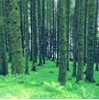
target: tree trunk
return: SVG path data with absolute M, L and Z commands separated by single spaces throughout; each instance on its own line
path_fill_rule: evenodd
M 93 75 L 94 71 L 94 27 L 95 23 L 94 25 L 95 19 L 95 14 L 96 4 L 95 6 L 96 0 L 89 0 L 88 3 L 88 27 L 87 42 L 87 65 L 86 76 L 86 80 L 91 81 L 89 82 L 94 82 L 95 81 L 94 78 L 94 73 Z
M 3 7 L 4 9 L 4 4 L 3 3 L 5 2 L 1 1 L 0 4 L 0 75 L 4 75 L 4 76 L 8 74 L 8 65 L 7 61 L 6 48 L 6 39 L 5 41 L 6 37 L 5 39 L 4 25 L 4 18 L 3 17 L 4 11 Z
M 67 57 L 67 53 L 66 49 L 67 45 L 66 40 L 66 34 L 67 36 L 66 31 L 67 33 L 66 28 L 66 13 L 65 9 L 66 11 L 65 5 L 66 7 L 66 0 L 59 0 L 59 45 L 60 49 L 59 47 L 60 51 L 60 57 L 59 66 L 59 70 L 58 81 L 59 81 L 61 85 L 65 85 L 66 83 L 66 69 Z
M 39 39 L 39 66 L 43 65 L 42 64 L 42 48 L 41 35 L 41 0 L 38 0 L 38 27 Z
M 76 72 L 77 62 L 78 55 L 77 57 L 77 47 L 78 37 L 77 39 L 78 31 L 78 0 L 75 0 L 75 8 L 74 21 L 74 31 L 73 38 L 74 36 L 73 40 L 74 42 L 73 46 L 74 50 L 73 57 L 73 71 L 72 76 L 76 76 Z
M 11 2 L 11 6 L 10 17 L 10 28 L 11 32 L 10 33 L 10 37 L 11 51 L 11 55 L 13 59 L 11 59 L 12 65 L 11 69 L 12 67 L 12 74 L 19 74 L 24 73 L 24 64 L 22 52 L 22 48 L 20 47 L 22 47 L 21 38 L 20 27 L 20 23 L 19 18 L 20 20 L 19 12 L 18 1 L 17 0 L 11 1 L 13 0 L 9 1 Z
M 36 1 L 35 0 L 31 0 L 31 36 L 32 40 L 31 38 L 31 43 L 32 57 L 32 70 L 35 71 L 36 71 L 36 68 L 35 63 L 37 60 L 37 36 L 36 38 L 37 33 L 37 31 L 36 27 L 37 29 L 36 24 Z
M 84 26 L 84 65 L 86 65 L 86 43 L 87 37 L 86 39 L 87 33 L 87 4 L 88 0 L 85 0 L 85 19 L 84 23 L 85 21 Z
M 76 80 L 77 84 L 80 80 L 83 80 L 84 76 L 83 68 L 84 66 L 84 51 L 83 53 L 84 49 L 84 16 L 85 18 L 84 13 L 84 7 L 85 1 L 83 0 L 79 0 L 78 3 L 79 7 L 78 5 L 78 64 L 77 75 Z
M 25 41 L 25 73 L 28 74 L 29 74 L 28 61 L 29 47 L 29 37 L 28 24 L 28 1 L 26 0 L 23 2 L 24 10 L 23 8 L 24 18 L 24 27 Z
M 20 1 L 20 25 L 21 35 L 22 47 L 22 53 L 24 57 L 24 34 L 23 21 L 24 23 L 23 18 L 23 1 Z
M 66 16 L 67 14 L 66 18 L 67 20 L 66 24 L 67 22 L 67 28 L 66 26 L 67 30 L 67 37 L 66 35 L 67 39 L 67 71 L 69 71 L 69 57 L 68 59 L 69 51 L 69 12 L 70 8 L 69 10 L 70 6 L 70 0 L 65 1 L 67 2 L 66 10 L 67 8 L 66 12 L 67 10 L 66 14 L 67 12 Z
M 44 65 L 45 63 L 45 2 L 46 1 L 42 0 L 42 20 L 41 24 L 42 22 L 41 31 L 41 37 L 42 49 L 42 57 Z

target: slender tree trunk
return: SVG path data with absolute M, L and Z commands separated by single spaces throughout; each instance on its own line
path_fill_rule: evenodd
M 9 13 L 11 9 L 11 6 L 9 5 L 11 5 L 9 0 L 4 0 L 5 4 L 5 8 L 4 6 L 5 12 L 3 13 L 5 13 L 4 17 L 5 15 L 5 24 L 4 29 L 5 27 L 6 40 L 6 47 L 9 54 L 9 60 L 8 61 L 10 62 L 12 58 L 11 55 L 11 51 L 10 38 L 10 24 Z
M 96 54 L 95 52 L 96 64 L 96 71 L 99 71 L 99 40 L 98 39 L 99 37 L 96 37 L 96 52 L 95 50 Z M 99 0 L 96 0 L 96 13 L 95 26 L 95 36 L 97 36 L 98 32 L 97 28 L 98 26 L 98 22 L 99 12 L 98 14 L 99 10 Z
M 50 60 L 52 57 L 52 5 L 51 0 L 50 0 L 49 5 L 50 3 L 50 12 L 49 10 L 50 14 Z
M 74 39 L 73 37 L 74 42 L 73 47 L 74 49 L 73 58 L 74 56 L 73 60 L 74 58 L 73 63 L 73 71 L 72 76 L 76 76 L 76 72 L 77 62 L 78 55 L 77 57 L 77 44 L 78 40 L 77 42 L 78 38 L 77 39 L 78 31 L 78 0 L 75 0 L 75 8 L 74 21 L 74 36 L 73 34 Z
M 23 24 L 23 3 L 24 2 L 20 1 L 20 25 L 21 35 L 22 47 L 22 53 L 24 57 L 24 37 Z
M 6 39 L 5 41 L 6 37 L 5 38 L 6 35 L 4 29 L 4 25 L 5 27 L 4 23 L 5 25 L 3 16 L 4 14 L 4 8 L 3 10 L 4 6 L 4 3 L 6 2 L 2 1 L 0 3 L 0 75 L 4 75 L 4 76 L 8 74 L 8 65 L 7 61 L 6 48 Z
M 50 59 L 50 34 L 49 29 L 50 31 L 49 26 L 50 28 L 49 23 L 50 16 L 49 18 L 50 12 L 49 14 L 50 8 L 50 3 L 49 5 L 50 1 L 48 0 L 47 1 L 47 30 L 48 38 L 47 36 L 48 41 L 47 39 L 48 43 L 47 52 L 47 54 L 48 59 Z
M 85 21 L 84 26 L 84 66 L 86 63 L 86 54 L 87 56 L 86 51 L 86 43 L 87 37 L 86 39 L 87 33 L 87 4 L 88 0 L 85 0 L 85 19 L 84 23 Z
M 42 57 L 44 65 L 45 63 L 45 2 L 46 1 L 42 0 L 42 23 L 41 32 L 41 36 L 42 42 L 41 40 L 42 44 Z
M 96 63 L 97 56 L 96 58 L 97 54 L 96 48 L 97 46 L 97 44 L 98 40 L 97 42 L 98 38 L 97 36 L 98 32 L 98 28 L 97 30 L 98 26 L 98 7 L 99 3 L 98 5 L 98 0 L 96 0 L 96 7 L 95 20 L 95 24 L 94 37 L 94 63 Z
M 66 65 L 67 61 L 67 53 L 66 49 L 67 45 L 66 40 L 66 34 L 67 36 L 66 31 L 66 16 L 65 18 L 66 14 L 66 10 L 65 12 L 66 8 L 65 10 L 66 2 L 66 0 L 59 0 L 59 43 L 60 47 L 59 45 L 60 49 L 59 47 L 60 51 L 60 57 L 59 66 L 59 70 L 58 81 L 59 81 L 61 85 L 65 85 L 66 83 L 66 66 L 67 64 Z
M 35 71 L 36 71 L 35 61 L 37 61 L 37 54 L 36 56 L 37 52 L 36 54 L 37 44 L 36 40 L 37 36 L 36 38 L 37 31 L 36 27 L 37 29 L 36 24 L 36 1 L 35 0 L 31 0 L 31 38 L 32 38 L 31 42 L 31 46 L 32 50 L 31 48 L 32 52 L 32 70 Z
M 91 81 L 89 82 L 94 82 L 95 81 L 94 78 L 94 26 L 95 18 L 95 14 L 96 4 L 95 6 L 96 0 L 89 0 L 88 3 L 88 28 L 87 43 L 87 65 L 86 76 L 86 80 Z
M 52 35 L 52 44 L 53 52 L 52 50 L 53 55 L 52 59 L 54 62 L 55 58 L 55 47 L 54 43 L 55 33 L 55 17 L 54 12 L 55 14 L 54 9 L 55 9 L 54 4 L 54 0 L 52 0 L 52 25 L 53 29 L 52 32 L 53 30 Z
M 70 4 L 70 0 L 65 1 L 67 2 L 67 7 L 66 5 L 67 13 L 66 11 L 67 15 L 66 17 L 67 21 L 66 24 L 67 22 L 67 28 L 66 26 L 67 30 L 66 28 L 67 32 L 67 37 L 66 35 L 67 39 L 67 71 L 69 71 L 69 57 L 68 59 L 69 51 L 69 12 Z
M 78 62 L 77 75 L 76 80 L 77 84 L 79 81 L 84 79 L 84 71 L 83 73 L 84 67 L 83 69 L 84 65 L 84 51 L 83 53 L 84 49 L 84 16 L 85 18 L 84 13 L 84 7 L 85 1 L 83 0 L 78 0 L 78 6 L 79 4 L 78 11 L 79 9 L 78 16 Z
M 24 21 L 25 25 L 24 23 L 24 27 L 25 41 L 25 73 L 28 74 L 29 74 L 28 61 L 29 47 L 29 37 L 28 24 L 28 0 L 25 0 L 24 3 L 24 11 L 23 9 L 24 17 L 25 18 Z
M 59 0 L 58 0 L 57 5 L 57 58 L 56 65 L 58 68 L 59 64 Z
M 42 48 L 41 35 L 41 0 L 38 0 L 38 27 L 39 39 L 39 66 L 43 65 L 42 64 Z

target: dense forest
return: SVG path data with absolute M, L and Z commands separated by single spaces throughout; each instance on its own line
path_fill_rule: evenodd
M 99 40 L 99 0 L 0 0 L 0 98 L 59 98 L 99 98 Z

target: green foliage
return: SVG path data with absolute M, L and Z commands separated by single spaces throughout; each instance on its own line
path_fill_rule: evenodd
M 62 99 L 71 98 L 80 98 L 78 99 L 85 98 L 99 98 L 98 91 L 99 93 L 99 87 L 95 85 L 97 84 L 96 83 L 92 83 L 81 81 L 77 85 L 75 82 L 75 78 L 72 78 L 71 75 L 73 73 L 69 72 L 68 71 L 67 78 L 67 82 L 66 86 L 60 86 L 58 82 L 57 83 L 58 72 L 58 68 L 55 67 L 55 62 L 49 61 L 47 61 L 45 65 L 38 67 L 37 66 L 37 71 L 35 72 L 30 71 L 30 74 L 28 75 L 22 75 L 24 74 L 16 75 L 12 75 L 10 74 L 5 77 L 4 76 L 0 76 L 0 98 L 16 99 L 23 98 L 31 99 L 36 98 L 36 99 L 41 98 L 45 99 L 50 98 L 64 98 Z M 98 83 L 99 81 L 99 73 L 97 72 L 95 72 L 95 78 Z M 69 63 L 70 67 L 70 70 L 72 70 L 72 62 Z M 32 63 L 33 62 L 29 62 L 29 67 L 31 67 Z M 9 69 L 11 65 L 9 62 Z M 53 71 L 53 73 L 50 73 L 50 71 Z M 68 78 L 71 78 L 71 80 L 68 80 Z
M 73 87 L 71 83 L 67 83 L 66 87 L 68 91 L 72 91 Z
M 60 86 L 59 83 L 54 82 L 48 83 L 49 82 L 44 82 L 44 86 L 46 90 L 50 92 L 56 93 L 59 94 L 57 93 L 62 93 L 62 88 L 63 90 L 64 86 Z

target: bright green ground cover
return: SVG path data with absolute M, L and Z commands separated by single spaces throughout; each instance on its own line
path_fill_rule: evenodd
M 57 82 L 58 72 L 58 68 L 55 67 L 55 62 L 49 61 L 47 61 L 47 62 L 44 66 L 40 67 L 42 66 L 37 67 L 37 71 L 36 72 L 32 72 L 30 69 L 30 74 L 28 75 L 18 75 L 14 76 L 10 75 L 10 74 L 5 77 L 4 76 L 0 76 L 0 98 L 6 98 L 10 99 L 10 98 L 14 99 L 25 98 L 29 99 L 38 98 L 61 98 L 59 99 L 64 98 L 99 98 L 99 86 L 95 85 L 98 84 L 99 84 L 99 72 L 95 71 L 95 77 L 96 83 L 82 82 L 81 81 L 79 85 L 77 84 L 75 84 L 75 78 L 70 76 L 72 75 L 72 64 L 71 62 L 70 64 L 70 70 L 67 74 L 67 82 L 66 86 L 60 86 Z M 31 62 L 29 62 L 29 66 L 31 66 Z M 10 63 L 9 66 L 10 68 Z

